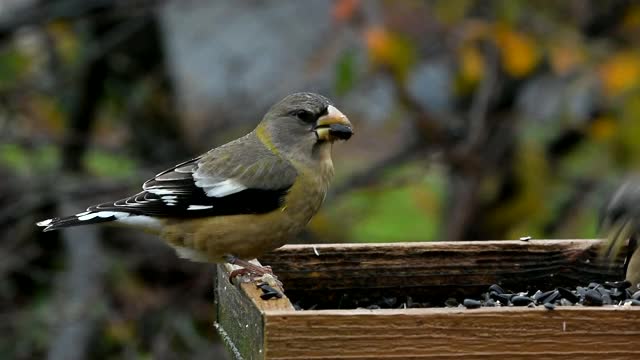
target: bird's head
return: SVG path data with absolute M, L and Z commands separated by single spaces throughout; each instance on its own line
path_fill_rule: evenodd
M 304 151 L 311 150 L 318 145 L 328 144 L 338 140 L 348 140 L 353 134 L 352 127 L 347 117 L 341 112 L 326 98 L 318 94 L 305 92 L 289 95 L 271 107 L 257 128 L 258 134 L 263 140 L 271 143 L 278 149 L 286 149 Z

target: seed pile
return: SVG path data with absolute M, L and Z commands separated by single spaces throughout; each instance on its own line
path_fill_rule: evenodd
M 539 290 L 519 293 L 507 291 L 497 284 L 491 285 L 486 291 L 475 298 L 449 298 L 445 300 L 430 301 L 424 295 L 415 297 L 407 295 L 386 295 L 360 294 L 356 295 L 344 293 L 331 301 L 323 303 L 317 303 L 310 298 L 294 300 L 293 304 L 296 310 L 335 309 L 366 309 L 370 310 L 383 309 L 427 308 L 442 307 L 452 308 L 457 307 L 471 309 L 486 307 L 512 306 L 517 307 L 536 307 L 541 306 L 547 309 L 552 310 L 559 306 L 640 306 L 640 290 L 627 281 L 617 281 L 619 282 L 591 283 L 584 287 L 578 286 L 574 288 L 560 287 L 547 291 Z M 279 293 L 269 287 L 263 287 L 263 299 L 278 297 Z
M 353 297 L 346 294 L 343 294 L 334 308 L 316 304 L 309 306 L 300 301 L 293 302 L 293 305 L 296 310 L 309 310 L 335 308 L 340 309 L 366 309 L 370 310 L 385 309 L 427 308 L 436 307 L 434 304 L 427 302 L 416 301 L 412 296 L 369 296 Z
M 619 281 L 617 282 L 591 283 L 586 287 L 579 286 L 574 289 L 560 287 L 553 290 L 543 292 L 539 289 L 532 295 L 526 292 L 520 293 L 509 293 L 497 284 L 491 285 L 486 293 L 482 294 L 481 300 L 465 298 L 461 306 L 471 309 L 483 307 L 508 306 L 522 306 L 535 307 L 540 305 L 550 310 L 558 306 L 601 306 L 605 305 L 626 306 L 640 306 L 640 290 L 632 289 L 630 281 Z M 445 302 L 445 306 L 450 307 L 460 306 L 455 299 L 449 299 Z

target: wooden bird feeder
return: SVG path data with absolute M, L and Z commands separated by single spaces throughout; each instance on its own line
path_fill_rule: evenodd
M 640 307 L 618 306 L 558 306 L 552 311 L 542 307 L 486 307 L 475 309 L 443 306 L 446 298 L 478 298 L 493 283 L 514 291 L 584 286 L 590 283 L 620 280 L 622 259 L 617 259 L 615 266 L 608 266 L 598 258 L 599 240 L 531 240 L 524 241 L 449 242 L 373 244 L 289 245 L 265 256 L 260 261 L 271 266 L 284 285 L 286 296 L 280 299 L 262 300 L 255 283 L 231 284 L 228 279 L 229 266 L 219 264 L 216 281 L 217 328 L 230 352 L 238 359 L 402 359 L 406 358 L 437 359 L 459 358 L 470 359 L 640 359 Z M 382 297 L 388 299 L 408 297 L 439 306 L 424 308 L 413 308 L 375 309 L 344 309 L 345 299 Z M 315 310 L 295 310 L 294 304 L 302 304 Z

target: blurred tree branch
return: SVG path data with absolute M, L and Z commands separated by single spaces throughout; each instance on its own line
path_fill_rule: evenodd
M 67 252 L 68 259 L 65 272 L 59 277 L 58 295 L 58 316 L 54 326 L 56 335 L 52 342 L 47 358 L 51 360 L 79 360 L 87 358 L 90 342 L 95 333 L 97 324 L 102 315 L 99 309 L 104 308 L 103 286 L 106 260 L 99 239 L 99 227 L 86 227 L 71 228 L 62 230 L 62 236 Z M 78 204 L 63 200 L 60 210 L 64 213 L 73 213 L 77 208 Z
M 16 10 L 3 16 L 0 16 L 0 41 L 4 40 L 18 30 L 27 26 L 42 25 L 55 20 L 73 20 L 84 18 L 89 14 L 110 9 L 111 11 L 120 9 L 125 12 L 129 12 L 136 8 L 141 9 L 150 9 L 157 5 L 161 0 L 136 0 L 132 1 L 122 0 L 40 0 L 36 0 L 25 6 L 18 6 Z
M 443 237 L 443 241 L 476 240 L 467 238 L 469 226 L 478 211 L 478 191 L 487 167 L 494 168 L 493 164 L 480 165 L 484 161 L 478 157 L 488 149 L 497 148 L 496 140 L 501 143 L 502 139 L 494 137 L 488 135 L 487 117 L 490 109 L 490 101 L 495 92 L 499 68 L 497 49 L 491 44 L 485 43 L 484 50 L 484 77 L 474 95 L 468 114 L 468 130 L 465 141 L 452 149 L 456 158 L 463 161 L 455 161 L 451 163 L 451 181 L 449 205 Z M 489 158 L 483 160 L 487 162 L 495 159 Z
M 484 76 L 470 106 L 468 117 L 469 128 L 467 138 L 460 151 L 466 154 L 466 156 L 471 156 L 482 147 L 487 140 L 487 119 L 491 98 L 496 93 L 495 89 L 497 85 L 499 70 L 498 50 L 492 43 L 484 42 Z
M 60 305 L 60 315 L 56 325 L 57 331 L 48 354 L 49 360 L 78 360 L 86 358 L 98 319 L 102 316 L 94 310 L 101 307 L 105 267 L 105 259 L 99 237 L 99 228 L 93 227 L 65 228 L 61 233 L 68 258 L 67 266 L 60 279 L 58 298 Z M 84 172 L 82 159 L 85 155 L 98 104 L 104 92 L 104 85 L 107 73 L 106 59 L 102 57 L 94 58 L 88 61 L 75 89 L 74 101 L 67 128 L 66 140 L 62 150 L 62 161 L 61 168 L 63 176 L 70 176 Z M 58 201 L 59 213 L 64 214 L 74 213 L 79 206 L 73 198 L 60 197 Z M 89 23 L 87 41 L 98 38 L 109 28 L 94 22 Z

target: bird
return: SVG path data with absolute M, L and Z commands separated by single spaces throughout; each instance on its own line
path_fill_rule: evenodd
M 348 118 L 325 97 L 316 93 L 302 92 L 288 95 L 269 109 L 255 129 L 244 136 L 213 149 L 195 158 L 178 164 L 162 172 L 143 183 L 141 192 L 118 200 L 90 206 L 84 211 L 71 216 L 52 218 L 36 223 L 46 231 L 81 225 L 108 223 L 137 227 L 157 235 L 176 251 L 179 257 L 198 262 L 227 262 L 241 266 L 257 276 L 270 272 L 268 268 L 254 265 L 248 261 L 283 245 L 302 231 L 323 203 L 333 176 L 332 146 L 335 141 L 349 139 L 354 133 Z
M 627 250 L 624 264 L 625 280 L 630 282 L 634 289 L 640 288 L 640 244 L 638 243 L 640 234 L 640 176 L 630 176 L 615 192 L 608 202 L 601 217 L 601 225 L 606 233 L 606 240 L 603 249 L 604 256 L 610 260 L 615 258 L 627 244 Z

